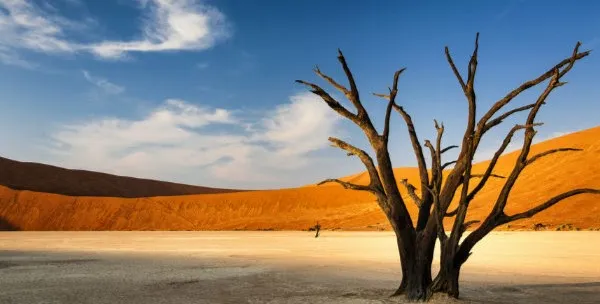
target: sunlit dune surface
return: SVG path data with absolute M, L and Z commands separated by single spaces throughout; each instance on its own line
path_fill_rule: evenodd
M 26 230 L 262 230 L 304 230 L 312 226 L 318 221 L 324 229 L 361 230 L 378 230 L 389 229 L 386 219 L 370 194 L 343 189 L 334 183 L 320 186 L 309 186 L 292 189 L 163 197 L 137 198 L 74 197 L 53 194 L 13 190 L 6 187 L 0 187 L 0 217 L 15 229 Z M 576 188 L 600 188 L 600 126 L 533 145 L 530 155 L 558 147 L 580 148 L 584 151 L 559 153 L 542 158 L 523 172 L 512 192 L 506 210 L 508 214 L 525 210 L 543 202 L 554 195 Z M 583 194 L 568 199 L 530 219 L 522 220 L 500 229 L 532 229 L 534 224 L 540 223 L 553 230 L 561 226 L 571 229 L 600 229 L 600 195 Z M 503 179 L 492 179 L 473 202 L 467 219 L 483 219 L 493 204 L 503 183 Z M 513 152 L 501 158 L 494 173 L 502 175 L 509 175 L 518 152 Z M 408 178 L 411 183 L 418 187 L 418 177 L 416 168 L 400 168 L 396 170 L 397 179 Z M 356 183 L 368 183 L 368 177 L 363 173 L 346 178 Z M 483 173 L 488 163 L 484 162 L 474 166 L 473 173 Z M 417 209 L 406 195 L 406 204 L 413 215 Z

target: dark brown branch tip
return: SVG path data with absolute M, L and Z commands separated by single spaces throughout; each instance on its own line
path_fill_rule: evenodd
M 482 178 L 486 175 L 484 174 L 471 174 L 471 178 Z M 504 179 L 506 178 L 505 176 L 494 174 L 489 174 L 489 177 L 492 177 Z
M 450 146 L 449 146 L 441 150 L 440 153 L 442 154 L 452 149 L 460 147 L 456 145 L 452 145 Z
M 451 212 L 447 212 L 445 215 L 445 217 L 450 217 L 455 216 L 458 212 L 458 207 L 456 208 L 452 211 Z
M 545 151 L 535 155 L 529 159 L 525 161 L 525 165 L 529 165 L 539 159 L 545 156 L 556 153 L 561 152 L 570 152 L 583 151 L 583 149 L 577 148 L 556 148 L 558 149 L 553 149 Z
M 441 170 L 444 170 L 447 166 L 457 163 L 456 159 L 455 161 L 452 161 L 444 163 L 441 167 Z

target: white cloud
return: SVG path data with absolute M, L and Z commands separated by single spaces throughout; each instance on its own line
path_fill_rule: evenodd
M 199 69 L 202 69 L 200 70 L 206 69 L 210 66 L 209 63 L 205 62 L 200 62 L 202 63 L 199 63 L 195 66 Z
M 103 58 L 119 58 L 128 52 L 140 52 L 186 50 L 200 50 L 212 47 L 219 39 L 226 38 L 229 34 L 225 17 L 221 12 L 211 6 L 201 5 L 190 0 L 148 0 L 143 2 L 142 6 L 150 11 L 150 15 L 143 27 L 143 35 L 141 39 L 130 41 L 107 41 L 87 46 L 90 51 Z
M 24 60 L 17 51 L 25 50 L 50 54 L 68 54 L 88 52 L 102 58 L 116 59 L 124 57 L 130 52 L 153 52 L 208 49 L 219 41 L 229 36 L 229 27 L 224 15 L 214 7 L 198 3 L 193 0 L 141 0 L 141 8 L 148 16 L 142 25 L 140 38 L 132 40 L 110 40 L 91 42 L 76 41 L 70 34 L 74 32 L 89 32 L 91 26 L 94 22 L 88 19 L 78 20 L 67 19 L 51 6 L 46 5 L 40 6 L 29 0 L 0 0 L 0 60 L 6 64 L 23 65 Z
M 327 137 L 335 134 L 335 127 L 339 119 L 323 102 L 309 92 L 290 97 L 290 102 L 264 114 L 263 118 L 249 124 L 244 114 L 234 115 L 232 111 L 199 106 L 180 100 L 170 99 L 147 115 L 137 120 L 114 118 L 104 118 L 63 126 L 52 135 L 52 149 L 55 163 L 62 166 L 102 171 L 118 174 L 178 181 L 198 184 L 213 179 L 217 185 L 253 185 L 300 184 L 305 182 L 296 179 L 297 174 L 294 170 L 302 169 L 309 170 L 317 157 L 310 153 L 328 147 Z
M 18 0 L 0 0 L 0 40 L 0 58 L 6 64 L 17 64 L 25 62 L 15 50 L 22 49 L 26 49 L 39 52 L 52 53 L 70 53 L 75 50 L 75 46 L 65 38 L 65 30 L 73 26 L 74 23 L 64 18 L 47 12 L 28 1 Z
M 87 71 L 83 70 L 82 72 L 85 79 L 89 82 L 103 91 L 108 94 L 120 94 L 125 91 L 124 87 L 112 83 L 105 79 L 93 76 Z
M 285 155 L 290 155 L 306 153 L 322 147 L 323 143 L 323 138 L 314 135 L 319 135 L 326 136 L 334 133 L 332 122 L 337 119 L 337 114 L 333 111 L 323 102 L 316 102 L 317 97 L 309 93 L 292 96 L 290 103 L 278 106 L 271 114 L 260 122 L 266 131 L 259 137 L 274 144 L 279 148 L 278 153 Z

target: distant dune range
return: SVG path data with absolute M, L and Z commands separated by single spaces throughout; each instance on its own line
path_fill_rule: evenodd
M 26 230 L 305 230 L 319 221 L 324 229 L 361 230 L 390 230 L 385 217 L 370 194 L 343 189 L 335 184 L 266 191 L 241 191 L 207 188 L 113 176 L 94 172 L 69 170 L 38 164 L 22 163 L 0 158 L 0 183 L 7 186 L 0 186 L 0 228 Z M 576 188 L 600 188 L 600 126 L 549 140 L 532 146 L 531 155 L 558 147 L 582 148 L 582 152 L 569 152 L 553 154 L 538 161 L 523 172 L 512 192 L 506 210 L 508 214 L 528 209 L 557 194 Z M 581 229 L 600 229 L 600 195 L 583 194 L 568 199 L 530 219 L 518 221 L 501 229 L 531 229 L 537 222 L 553 230 L 560 226 L 569 226 Z M 472 204 L 466 220 L 482 219 L 487 215 L 503 183 L 503 179 L 491 179 Z M 514 152 L 501 157 L 494 174 L 509 175 L 518 153 Z M 408 178 L 411 183 L 418 186 L 418 173 L 416 168 L 400 168 L 396 170 L 397 179 Z M 368 176 L 363 173 L 345 178 L 356 183 L 368 183 Z M 474 164 L 473 173 L 483 173 L 489 162 Z M 410 212 L 414 215 L 417 209 L 409 198 L 405 197 Z M 165 196 L 174 194 L 186 194 L 179 196 Z M 124 197 L 98 197 L 107 195 Z M 53 191 L 61 194 L 43 193 Z M 156 197 L 134 197 L 164 195 Z M 68 196 L 62 194 L 81 195 Z
M 84 170 L 72 170 L 38 163 L 22 162 L 0 157 L 0 184 L 15 190 L 26 190 L 75 196 L 127 197 L 131 198 L 142 197 L 216 193 L 235 192 L 241 190 L 222 189 L 188 185 L 175 183 L 121 176 Z

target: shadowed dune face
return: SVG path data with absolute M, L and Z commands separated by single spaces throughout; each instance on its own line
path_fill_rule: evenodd
M 241 190 L 222 189 L 196 186 L 152 180 L 120 176 L 83 170 L 74 170 L 36 163 L 21 162 L 0 157 L 0 184 L 15 190 L 25 190 L 48 193 L 53 193 L 74 196 L 142 197 L 218 193 L 236 192 Z
M 380 210 L 371 194 L 346 190 L 335 184 L 309 186 L 292 189 L 146 198 L 76 197 L 26 191 L 18 191 L 0 186 L 0 215 L 24 230 L 247 230 L 303 230 L 313 226 L 318 220 L 323 229 L 364 230 L 390 230 L 384 215 Z M 506 210 L 508 214 L 523 211 L 541 203 L 553 196 L 575 188 L 600 188 L 600 126 L 550 140 L 533 146 L 530 155 L 558 147 L 582 148 L 581 152 L 556 153 L 541 159 L 523 172 L 512 192 Z M 554 230 L 561 226 L 568 229 L 600 229 L 600 196 L 583 194 L 568 199 L 530 219 L 519 221 L 499 229 L 532 229 L 536 223 L 542 229 Z M 503 184 L 503 179 L 491 179 L 472 204 L 466 220 L 481 220 L 488 214 Z M 518 151 L 501 157 L 494 174 L 508 175 L 515 161 Z M 414 168 L 400 168 L 395 171 L 398 178 L 408 178 L 411 183 L 418 186 L 418 171 Z M 356 183 L 368 183 L 365 173 L 347 177 Z M 474 166 L 473 173 L 483 173 L 489 162 L 482 162 Z M 414 219 L 416 208 L 406 195 L 406 203 Z

